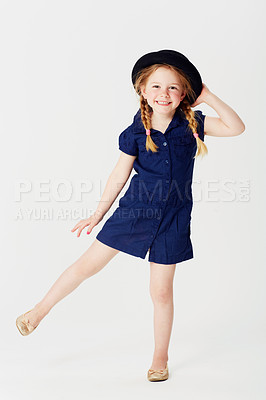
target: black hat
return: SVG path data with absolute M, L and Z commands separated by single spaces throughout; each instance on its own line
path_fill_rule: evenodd
M 202 80 L 199 72 L 193 64 L 189 61 L 187 57 L 180 53 L 174 50 L 161 50 L 159 51 L 151 52 L 144 55 L 136 62 L 133 68 L 131 76 L 133 85 L 135 83 L 138 72 L 145 68 L 154 64 L 161 64 L 166 63 L 174 66 L 182 70 L 186 74 L 189 79 L 191 86 L 195 93 L 196 97 L 194 100 L 188 98 L 189 103 L 192 104 L 195 102 L 197 97 L 201 94 L 202 88 Z

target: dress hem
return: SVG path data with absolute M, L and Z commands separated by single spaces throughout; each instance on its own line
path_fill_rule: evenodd
M 147 252 L 149 252 L 148 262 L 152 262 L 160 264 L 176 264 L 194 258 L 194 256 L 193 251 L 189 251 L 186 255 L 179 256 L 169 256 L 165 262 L 161 259 L 154 260 L 156 259 L 150 254 L 149 249 L 148 250 L 141 253 L 138 253 L 131 249 L 125 247 L 121 247 L 108 239 L 99 234 L 95 238 L 104 244 L 115 249 L 130 255 L 144 259 L 146 258 Z
M 125 247 L 123 247 L 123 248 L 113 242 L 98 234 L 95 238 L 104 244 L 117 250 L 121 251 L 130 255 L 144 259 L 146 258 L 147 250 L 144 255 L 144 253 L 140 254 L 132 250 Z
M 184 256 L 180 257 L 176 256 L 177 257 L 173 256 L 169 257 L 168 258 L 167 262 L 161 260 L 159 261 L 157 260 L 155 261 L 152 256 L 149 256 L 148 261 L 151 262 L 162 264 L 175 264 L 180 263 L 184 261 L 186 261 L 190 259 L 194 258 L 193 252 L 189 252 Z

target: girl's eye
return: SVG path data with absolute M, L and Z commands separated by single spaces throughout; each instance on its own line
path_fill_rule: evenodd
M 156 88 L 160 86 L 158 85 L 154 85 L 152 86 L 153 88 L 156 87 Z M 178 89 L 177 88 L 177 87 L 171 86 L 170 88 Z

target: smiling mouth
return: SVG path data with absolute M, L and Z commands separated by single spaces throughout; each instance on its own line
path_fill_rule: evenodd
M 163 106 L 167 106 L 171 104 L 171 102 L 162 102 L 156 101 L 157 104 Z

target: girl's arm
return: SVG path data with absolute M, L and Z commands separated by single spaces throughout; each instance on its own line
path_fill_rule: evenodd
M 235 111 L 228 105 L 224 102 L 217 96 L 209 90 L 205 84 L 203 84 L 203 88 L 201 94 L 196 101 L 192 106 L 193 107 L 199 104 L 204 102 L 214 109 L 221 118 L 207 116 L 205 117 L 204 126 L 204 133 L 207 135 L 219 137 L 228 137 L 235 136 L 239 135 L 245 131 L 245 126 L 243 122 Z
M 109 177 L 102 196 L 98 206 L 95 212 L 96 215 L 100 215 L 104 216 L 110 208 L 117 197 L 121 191 L 128 179 L 131 173 L 136 156 L 132 156 L 122 152 L 121 153 L 120 157 L 116 165 L 111 173 Z

